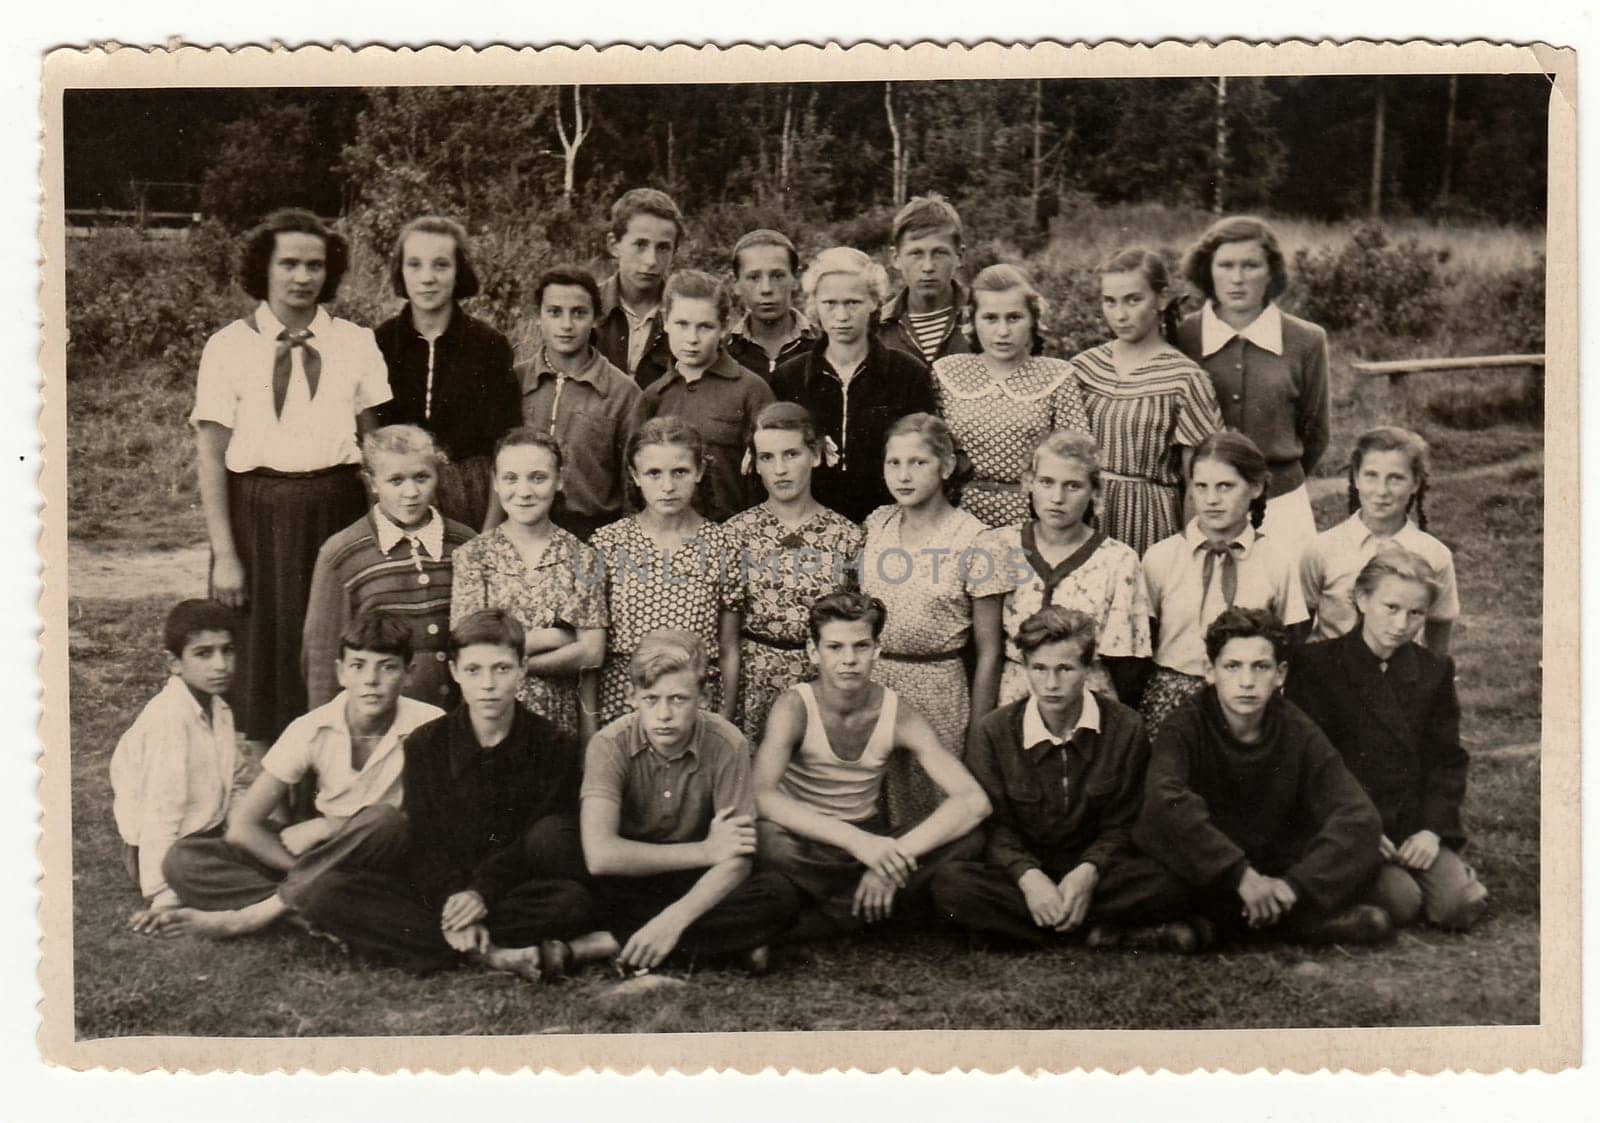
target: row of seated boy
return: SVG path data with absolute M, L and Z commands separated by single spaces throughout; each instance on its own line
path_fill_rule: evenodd
M 1383 856 L 1391 827 L 1313 720 L 1278 695 L 1286 674 L 1287 635 L 1270 613 L 1229 608 L 1207 631 L 1211 686 L 1164 723 L 1153 748 L 1136 712 L 1083 686 L 1094 657 L 1095 621 L 1057 606 L 1034 615 L 1020 630 L 1032 695 L 989 714 L 962 762 L 944 750 L 928 722 L 871 677 L 885 610 L 875 598 L 844 590 L 821 598 L 810 610 L 815 678 L 780 697 L 756 754 L 736 727 L 700 706 L 706 655 L 696 635 L 668 629 L 649 634 L 631 658 L 634 711 L 603 729 L 586 746 L 515 701 L 523 663 L 523 631 L 511 615 L 494 609 L 463 619 L 451 634 L 450 667 L 464 698 L 452 714 L 399 695 L 410 657 L 408 628 L 380 612 L 358 616 L 341 640 L 337 672 L 343 693 L 289 726 L 241 794 L 226 692 L 233 666 L 231 618 L 212 602 L 183 602 L 169 618 L 166 637 L 173 677 L 117 746 L 112 765 L 116 818 L 147 903 L 129 921 L 142 934 L 236 936 L 284 920 L 419 973 L 470 961 L 538 980 L 597 960 L 641 972 L 675 957 L 722 959 L 763 971 L 773 944 L 805 942 L 875 924 L 918 928 L 953 923 L 992 943 L 1038 945 L 1087 936 L 1088 944 L 1188 951 L 1273 930 L 1310 942 L 1377 942 L 1425 910 L 1435 923 L 1462 927 L 1476 917 L 1487 894 L 1454 853 L 1429 877 L 1411 877 Z M 893 752 L 909 752 L 945 794 L 931 815 L 896 837 L 879 813 L 882 777 Z M 283 827 L 276 817 L 294 786 L 315 781 L 315 817 Z

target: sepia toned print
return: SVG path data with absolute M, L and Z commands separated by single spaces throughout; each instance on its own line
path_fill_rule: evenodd
M 232 1069 L 669 1067 L 1493 1069 L 1564 1066 L 1577 1060 L 1576 531 L 1576 477 L 1573 55 L 1549 47 L 1169 44 L 1142 51 L 1106 46 L 391 51 L 58 51 L 46 61 L 44 494 L 43 1053 L 68 1067 Z M 468 535 L 491 528 L 501 559 L 525 583 L 627 571 L 649 622 L 605 610 L 510 623 L 409 616 Z M 889 602 L 896 625 L 808 593 L 806 639 L 750 626 L 741 596 L 679 621 L 684 560 L 647 574 L 633 558 L 694 551 L 731 588 L 820 564 Z M 1100 433 L 1103 406 L 1060 411 L 1077 442 L 970 417 L 952 439 L 933 388 L 981 373 L 998 399 L 1035 353 L 1069 372 L 1093 355 L 1093 394 L 1131 412 Z M 1120 604 L 1151 605 L 1147 652 L 1111 640 L 1071 573 L 1117 534 L 1104 495 L 1183 491 L 1182 530 L 1143 552 Z M 861 465 L 883 496 L 851 522 L 887 525 L 925 588 L 882 587 L 815 532 L 829 487 L 862 502 Z M 339 622 L 301 619 L 321 542 L 358 521 L 372 529 Z M 401 441 L 357 443 L 373 424 L 432 428 L 437 401 L 475 433 L 465 467 Z M 720 509 L 762 506 L 772 530 L 743 562 L 701 518 L 712 474 Z M 595 515 L 568 507 L 572 464 L 604 461 L 624 506 Z M 1182 427 L 1133 381 L 1179 368 L 1205 383 Z M 428 750 L 429 802 L 464 820 L 415 826 L 388 770 L 418 776 Z M 306 701 L 302 638 L 314 632 L 343 693 Z M 420 673 L 441 697 L 444 670 L 464 701 L 434 724 L 403 696 Z M 523 674 L 560 686 L 558 732 L 521 708 Z M 559 534 L 598 551 L 585 574 L 544 553 Z M 231 612 L 171 625 L 174 604 L 209 595 Z M 679 404 L 653 421 L 633 401 L 653 383 Z M 761 728 L 738 729 L 745 690 L 763 698 Z M 437 917 L 423 951 L 388 936 Z M 258 276 L 238 265 L 268 220 Z M 483 382 L 481 416 L 452 394 Z

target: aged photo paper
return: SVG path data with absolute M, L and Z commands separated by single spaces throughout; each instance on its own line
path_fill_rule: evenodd
M 1269 45 L 1230 41 L 1215 45 L 1006 45 L 450 48 L 126 47 L 54 50 L 44 61 L 42 158 L 42 615 L 40 1051 L 49 1063 L 75 1069 L 227 1071 L 703 1070 L 1161 1070 L 1422 1072 L 1563 1069 L 1580 1061 L 1579 670 L 1576 54 L 1546 45 L 1297 42 Z M 1474 777 L 1524 761 L 1529 815 L 1472 806 L 1473 852 L 1504 879 L 1490 884 L 1495 901 L 1523 901 L 1494 962 L 1460 953 L 1466 936 L 1403 933 L 1387 948 L 1264 956 L 1242 969 L 1227 951 L 1182 959 L 1129 952 L 984 960 L 1020 994 L 1026 977 L 1082 970 L 1115 996 L 1115 972 L 1159 971 L 1170 981 L 1172 1018 L 1145 1008 L 1113 1028 L 1064 1023 L 1037 1009 L 995 1012 L 973 1025 L 969 1005 L 942 1007 L 937 988 L 963 986 L 960 936 L 930 938 L 919 991 L 894 976 L 839 992 L 841 1007 L 795 1024 L 783 1010 L 718 1016 L 727 989 L 821 983 L 824 969 L 809 963 L 762 976 L 614 1000 L 606 983 L 569 980 L 565 996 L 501 976 L 457 974 L 423 983 L 280 933 L 209 945 L 192 965 L 162 940 L 160 969 L 136 965 L 143 945 L 120 924 L 140 901 L 121 864 L 105 775 L 113 743 L 142 707 L 159 647 L 159 618 L 176 599 L 205 594 L 207 556 L 200 521 L 131 527 L 88 493 L 103 484 L 85 458 L 113 446 L 126 464 L 150 464 L 147 486 L 192 505 L 192 484 L 161 477 L 173 454 L 132 424 L 153 402 L 193 404 L 192 364 L 166 399 L 122 392 L 99 407 L 79 385 L 68 333 L 91 323 L 135 325 L 105 337 L 101 357 L 171 335 L 173 363 L 189 362 L 195 316 L 183 292 L 93 291 L 72 254 L 91 242 L 114 247 L 101 228 L 200 227 L 197 185 L 144 181 L 121 199 L 86 200 L 72 173 L 69 107 L 112 92 L 193 90 L 196 100 L 245 90 L 463 88 L 584 90 L 542 119 L 537 142 L 570 177 L 586 128 L 617 126 L 569 115 L 595 89 L 647 85 L 812 90 L 850 83 L 866 91 L 897 174 L 912 120 L 896 114 L 894 93 L 931 83 L 1169 81 L 1172 99 L 1248 90 L 1253 79 L 1448 77 L 1452 129 L 1457 77 L 1516 76 L 1547 83 L 1543 225 L 1543 346 L 1499 348 L 1536 401 L 1512 448 L 1490 448 L 1498 423 L 1471 394 L 1440 408 L 1468 450 L 1445 471 L 1513 497 L 1523 487 L 1542 553 L 1542 660 L 1499 670 L 1519 686 L 1540 681 L 1534 735 L 1474 751 Z M 307 1015 L 274 989 L 296 950 L 303 951 L 310 985 L 348 990 L 349 1015 Z M 1067 230 L 1070 191 L 1040 178 L 1047 146 L 1035 144 L 1031 201 L 1041 230 L 1040 197 L 1066 201 L 1053 229 Z M 1357 1002 L 1338 994 L 1345 958 L 1389 973 Z M 1207 975 L 1219 971 L 1266 997 L 1231 1017 Z M 1376 113 L 1380 163 L 1384 114 L 1406 110 L 1367 93 L 1347 111 L 1364 138 Z M 1440 1017 L 1396 1025 L 1411 987 L 1438 992 Z M 1406 371 L 1362 370 L 1363 388 L 1405 403 Z M 543 1016 L 540 1004 L 591 995 L 604 1016 Z M 167 238 L 153 234 L 103 258 L 128 279 L 142 275 L 136 247 Z M 770 107 L 789 158 L 791 124 L 806 114 L 775 95 Z M 433 1027 L 426 1009 L 454 986 L 472 999 Z M 1438 219 L 1443 228 L 1492 228 L 1495 223 L 1461 210 Z M 729 119 L 769 111 L 730 93 L 718 108 Z M 1249 130 L 1200 138 L 1201 149 L 1249 146 Z M 694 157 L 655 137 L 666 154 L 665 183 Z M 1436 271 L 1476 251 L 1462 244 L 1430 259 Z M 1137 240 L 1150 211 L 1105 235 Z M 1181 250 L 1199 229 L 1148 236 Z M 1242 200 L 1253 168 L 1240 157 L 1231 167 Z M 1528 857 L 1493 864 L 1488 853 L 1525 844 Z M 1502 525 L 1493 548 L 1510 553 L 1524 544 Z M 1346 358 L 1375 364 L 1418 357 L 1403 352 Z M 1338 472 L 1315 495 L 1344 500 Z M 1229 209 L 1273 211 L 1269 195 Z M 904 201 L 906 184 L 897 178 L 882 199 Z M 1421 222 L 1394 226 L 1398 246 Z M 127 313 L 127 302 L 150 301 L 148 315 Z M 1333 447 L 1325 463 L 1343 464 L 1348 447 Z M 233 284 L 213 276 L 187 292 Z M 1462 632 L 1483 606 L 1465 605 Z M 877 955 L 864 939 L 848 955 Z M 1464 530 L 1435 530 L 1455 545 Z M 317 213 L 344 214 L 335 198 Z M 1164 119 L 1159 98 L 1146 120 Z

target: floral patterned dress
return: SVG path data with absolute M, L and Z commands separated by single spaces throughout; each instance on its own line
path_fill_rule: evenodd
M 735 515 L 722 525 L 737 561 L 734 572 L 743 589 L 739 714 L 741 727 L 753 746 L 760 743 L 770 706 L 785 689 L 811 677 L 812 669 L 806 650 L 811 603 L 841 586 L 855 584 L 851 563 L 860 552 L 864 539 L 862 530 L 837 512 L 822 507 L 795 530 L 784 526 L 764 503 Z
M 1096 658 L 1085 685 L 1116 698 L 1113 684 L 1099 657 L 1150 657 L 1152 649 L 1149 621 L 1151 610 L 1140 560 L 1131 547 L 1096 530 L 1081 547 L 1052 567 L 1038 552 L 1032 521 L 985 532 L 977 545 L 994 560 L 994 577 L 980 588 L 980 595 L 1004 595 L 1002 620 L 1005 637 L 1005 659 L 999 691 L 999 705 L 1026 698 L 1029 688 L 1016 636 L 1024 619 L 1050 605 L 1083 611 L 1098 622 Z
M 1102 480 L 1101 527 L 1112 537 L 1128 544 L 1142 557 L 1151 545 L 1182 530 L 1183 485 L 1181 447 L 1194 447 L 1223 426 L 1223 420 L 1210 377 L 1199 366 L 1171 346 L 1161 350 L 1131 372 L 1120 372 L 1116 366 L 1111 342 L 1078 354 L 1072 361 L 1101 458 Z
M 1072 365 L 1060 359 L 1032 355 L 1000 383 L 994 380 L 980 353 L 945 356 L 934 363 L 935 388 L 941 414 L 950 426 L 960 448 L 971 458 L 975 476 L 963 489 L 960 505 L 991 527 L 1010 525 L 1030 517 L 1029 499 L 1020 486 L 1021 475 L 1038 440 L 1060 427 L 1090 432 L 1090 424 Z
M 602 726 L 630 712 L 629 661 L 641 638 L 658 628 L 679 628 L 699 634 L 706 647 L 708 663 L 707 705 L 714 710 L 720 704 L 719 619 L 722 611 L 740 611 L 742 591 L 731 568 L 726 535 L 720 525 L 705 520 L 680 548 L 670 553 L 659 548 L 632 515 L 597 530 L 590 543 L 600 554 L 611 624 L 608 634 L 607 655 L 600 674 L 598 725 Z
M 972 635 L 972 596 L 984 592 L 983 567 L 972 558 L 985 525 L 965 509 L 952 508 L 927 544 L 909 549 L 901 545 L 902 510 L 897 504 L 879 508 L 867 517 L 860 579 L 862 591 L 882 599 L 888 610 L 875 677 L 929 721 L 946 749 L 961 760 L 970 716 L 970 688 L 963 653 Z M 926 818 L 943 798 L 941 791 L 907 753 L 895 753 L 884 781 L 889 819 L 896 831 Z
M 609 627 L 598 553 L 561 528 L 555 528 L 536 566 L 528 567 L 501 525 L 461 546 L 453 556 L 455 567 L 450 610 L 451 627 L 473 612 L 495 607 L 512 613 L 527 631 L 560 626 L 576 629 Z M 577 675 L 546 676 L 527 674 L 519 690 L 517 699 L 530 709 L 576 735 L 580 723 Z

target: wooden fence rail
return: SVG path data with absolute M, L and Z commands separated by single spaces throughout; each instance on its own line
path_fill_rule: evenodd
M 1490 369 L 1542 368 L 1545 364 L 1545 355 L 1540 353 L 1466 357 L 1444 357 L 1383 361 L 1352 361 L 1351 370 L 1359 376 L 1383 376 L 1388 378 L 1396 420 L 1403 423 L 1411 412 L 1406 380 L 1412 374 L 1426 372 L 1456 373 Z

